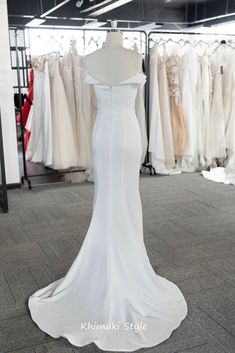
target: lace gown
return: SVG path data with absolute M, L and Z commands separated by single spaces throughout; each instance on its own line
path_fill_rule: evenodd
M 179 75 L 178 68 L 180 59 L 178 55 L 170 55 L 172 56 L 167 56 L 166 61 L 166 65 L 167 73 L 169 88 L 170 99 L 171 115 L 172 131 L 173 137 L 174 149 L 175 159 L 180 160 L 185 153 L 187 147 L 188 141 L 188 131 L 183 109 L 180 90 Z
M 145 83 L 145 74 L 138 73 L 114 86 L 108 86 L 87 73 L 86 82 L 94 86 L 97 104 L 97 114 L 92 133 L 92 147 L 95 188 L 92 219 L 85 238 L 79 253 L 65 277 L 60 279 L 44 288 L 40 289 L 29 298 L 29 307 L 32 318 L 43 331 L 56 338 L 61 336 L 65 337 L 75 346 L 83 346 L 93 342 L 101 349 L 111 351 L 132 351 L 142 347 L 149 347 L 157 344 L 168 338 L 174 329 L 178 327 L 187 314 L 187 304 L 179 288 L 171 282 L 155 273 L 150 263 L 146 250 L 143 237 L 142 208 L 139 190 L 139 168 L 142 150 L 140 129 L 135 112 L 135 101 L 138 87 Z
M 168 84 L 166 70 L 165 59 L 160 57 L 156 45 L 151 49 L 150 58 L 150 88 L 149 92 L 150 98 L 150 128 L 149 145 L 148 149 L 150 153 L 150 160 L 153 167 L 154 167 L 157 174 L 169 174 L 175 165 L 174 150 L 172 133 L 171 122 L 170 106 Z

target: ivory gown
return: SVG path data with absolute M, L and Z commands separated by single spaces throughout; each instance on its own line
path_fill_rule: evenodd
M 143 237 L 142 208 L 139 190 L 139 168 L 142 152 L 140 128 L 135 113 L 135 101 L 139 85 L 145 84 L 145 75 L 139 72 L 116 85 L 108 86 L 87 73 L 85 81 L 95 87 L 97 106 L 97 114 L 92 133 L 92 147 L 95 189 L 92 218 L 86 236 L 79 253 L 65 277 L 60 279 L 37 291 L 29 299 L 29 307 L 32 318 L 42 330 L 55 338 L 62 336 L 67 338 L 73 345 L 83 346 L 94 342 L 101 350 L 116 351 L 133 351 L 142 347 L 149 347 L 166 340 L 180 324 L 187 314 L 187 304 L 179 288 L 171 282 L 155 273 L 150 263 L 146 250 Z M 140 326 L 134 330 L 131 324 Z M 98 327 L 98 324 L 104 325 L 103 329 Z
M 50 81 L 51 105 L 52 129 L 52 139 L 53 161 L 53 169 L 66 169 L 78 166 L 78 149 L 77 145 L 71 117 L 69 109 L 65 90 L 60 71 L 60 67 L 61 63 L 59 57 L 51 57 L 48 62 Z

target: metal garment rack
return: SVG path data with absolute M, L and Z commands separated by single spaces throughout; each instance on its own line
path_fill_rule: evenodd
M 163 35 L 175 35 L 180 36 L 178 35 L 191 36 L 205 36 L 224 37 L 234 37 L 235 39 L 235 35 L 233 34 L 212 33 L 193 32 L 179 31 L 161 31 L 155 30 L 157 31 L 150 31 L 147 36 L 148 49 L 148 53 L 149 53 L 151 48 L 150 45 L 152 39 L 151 37 L 153 34 L 158 35 L 156 34 Z
M 7 188 L 5 170 L 4 150 L 3 141 L 2 127 L 1 114 L 1 110 L 0 113 L 0 181 L 1 179 L 0 188 L 0 207 L 2 208 L 3 212 L 7 213 L 8 211 L 8 205 Z
M 204 36 L 224 37 L 234 37 L 235 39 L 235 34 L 231 34 L 209 33 L 193 32 L 177 31 L 161 31 L 155 30 L 157 31 L 150 31 L 147 35 L 147 61 L 148 73 L 146 83 L 146 120 L 148 136 L 148 147 L 149 145 L 150 121 L 149 103 L 150 101 L 149 95 L 150 87 L 150 49 L 151 49 L 150 45 L 152 40 L 151 36 L 154 35 L 168 35 L 175 36 L 173 35 L 181 36 L 179 35 L 188 36 L 196 36 L 194 35 L 201 36 L 199 35 L 206 37 Z M 149 154 L 151 154 L 147 151 L 146 159 L 146 163 L 150 170 L 150 175 L 155 174 L 156 174 L 154 167 L 150 165 L 149 158 Z
M 30 190 L 31 188 L 31 183 L 29 179 L 28 179 L 26 163 L 25 152 L 25 148 L 24 144 L 25 142 L 24 135 L 23 118 L 22 109 L 24 102 L 23 104 L 22 97 L 22 88 L 21 81 L 20 64 L 19 55 L 18 36 L 18 30 L 16 29 L 14 33 L 15 37 L 15 46 L 16 60 L 17 80 L 17 86 L 19 98 L 19 106 L 20 122 L 21 140 L 22 144 L 23 160 L 23 169 L 24 175 L 21 179 L 21 183 L 24 184 L 24 180 L 28 181 L 28 186 Z M 24 40 L 25 42 L 25 38 L 24 36 Z M 28 81 L 28 77 L 27 75 L 27 79 Z M 22 56 L 22 51 L 21 54 Z
M 21 75 L 20 70 L 21 70 L 19 57 L 20 51 L 22 57 L 22 49 L 18 44 L 18 35 L 19 30 L 23 30 L 24 36 L 24 43 L 25 41 L 25 28 L 19 27 L 16 28 L 13 28 L 15 36 L 15 45 L 16 59 L 17 81 L 17 86 L 19 97 L 19 106 L 20 122 L 21 140 L 22 144 L 23 166 L 23 171 L 24 175 L 21 178 L 21 182 L 23 185 L 26 180 L 28 184 L 28 187 L 31 191 L 32 187 L 32 186 L 30 178 L 43 176 L 62 175 L 65 173 L 60 171 L 55 170 L 54 172 L 39 174 L 39 173 L 31 175 L 28 175 L 27 169 L 26 158 L 25 143 L 24 134 L 23 119 L 22 108 L 24 103 L 22 101 L 22 90 L 23 86 L 24 88 L 28 87 L 28 72 L 27 75 L 27 84 L 26 86 L 24 81 L 24 86 L 21 85 Z M 82 169 L 76 170 L 75 169 L 70 171 L 66 171 L 66 173 L 78 172 L 85 171 L 85 169 Z M 25 67 L 26 71 L 30 67 Z M 27 61 L 26 59 L 25 57 L 25 61 Z M 26 50 L 26 45 L 25 48 Z
M 24 139 L 24 135 L 23 118 L 22 111 L 23 103 L 21 100 L 21 95 L 22 89 L 21 81 L 19 57 L 18 34 L 19 30 L 24 30 L 25 32 L 26 28 L 22 26 L 19 26 L 10 28 L 10 29 L 15 31 L 15 40 L 16 58 L 16 62 L 17 76 L 18 86 L 17 86 L 20 99 L 20 107 L 19 111 L 20 115 L 20 121 L 22 141 L 23 165 L 24 176 L 21 179 L 22 184 L 24 184 L 24 180 L 26 180 L 28 184 L 29 189 L 33 188 L 32 187 L 31 182 L 29 178 L 50 175 L 63 175 L 66 171 L 57 171 L 48 173 L 40 174 L 28 175 L 25 154 Z M 144 60 L 147 64 L 147 58 L 148 54 L 147 52 L 148 48 L 147 37 L 147 32 L 140 30 L 124 29 L 123 31 L 127 32 L 136 33 L 140 33 L 144 34 L 145 38 L 145 56 Z M 72 30 L 74 30 L 83 32 L 84 34 L 89 31 L 96 32 L 108 32 L 110 29 L 87 29 L 77 28 Z M 46 27 L 38 28 L 38 30 L 50 29 L 51 30 L 71 30 L 71 28 L 55 27 Z M 69 173 L 80 172 L 87 170 L 86 169 L 69 170 L 65 173 Z M 146 153 L 145 163 L 144 161 L 143 166 L 149 167 L 147 163 L 148 158 Z M 145 105 L 147 101 L 147 94 L 145 90 Z M 148 129 L 147 114 L 146 115 L 146 125 Z M 27 29 L 35 29 L 35 27 L 27 27 Z M 146 70 L 148 70 L 148 65 L 145 65 Z M 30 44 L 29 47 L 30 50 Z

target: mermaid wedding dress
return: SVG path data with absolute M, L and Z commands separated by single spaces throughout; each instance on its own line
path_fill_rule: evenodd
M 99 80 L 87 72 L 86 83 L 94 85 L 97 105 L 97 114 L 92 133 L 92 152 L 95 187 L 92 218 L 86 236 L 79 253 L 65 277 L 35 292 L 29 299 L 29 307 L 32 318 L 40 328 L 54 338 L 65 337 L 75 346 L 83 346 L 94 342 L 101 350 L 116 351 L 133 351 L 140 348 L 153 346 L 167 339 L 180 324 L 187 314 L 187 304 L 179 288 L 171 282 L 155 273 L 150 263 L 146 250 L 143 237 L 142 208 L 139 190 L 139 169 L 142 150 L 140 130 L 135 111 L 135 102 L 138 86 L 144 84 L 146 78 L 143 73 L 137 73 L 116 85 L 110 86 Z

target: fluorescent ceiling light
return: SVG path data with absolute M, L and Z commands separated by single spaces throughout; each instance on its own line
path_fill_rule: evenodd
M 157 24 L 154 22 L 146 24 L 145 24 L 135 27 L 134 28 L 134 29 L 143 30 L 149 30 L 162 27 L 162 24 Z
M 97 28 L 102 26 L 108 23 L 106 22 L 91 21 L 82 26 L 82 28 Z
M 49 29 L 47 28 L 58 29 L 72 29 L 70 30 L 76 29 L 80 29 L 83 27 L 81 26 L 68 26 L 70 25 L 66 26 L 58 26 L 58 27 L 54 25 L 43 25 L 41 26 L 40 27 L 40 28 L 44 28 Z
M 124 5 L 134 0 L 118 0 L 113 3 L 111 3 L 111 4 L 104 7 L 96 11 L 95 11 L 89 15 L 95 16 L 98 16 L 110 11 L 116 8 Z
M 82 18 L 76 17 L 63 17 L 51 16 L 47 16 L 43 18 L 48 19 L 63 20 L 67 20 L 82 21 L 91 21 L 91 18 L 87 18 L 81 17 Z
M 67 3 L 71 1 L 72 0 L 65 0 L 63 1 L 46 12 L 41 15 L 40 17 L 44 17 L 48 15 L 53 12 L 59 8 L 63 6 Z
M 235 12 L 231 13 L 225 14 L 224 15 L 220 15 L 216 16 L 203 19 L 191 22 L 191 24 L 203 23 L 206 22 L 219 19 L 230 17 L 235 15 Z
M 81 11 L 81 13 L 89 12 L 89 11 L 102 6 L 107 4 L 108 3 L 109 3 L 113 0 L 104 0 L 104 1 L 98 4 L 92 6 L 86 9 Z
M 41 25 L 43 23 L 47 21 L 44 19 L 38 18 L 34 18 L 34 19 L 27 23 L 25 26 L 30 27 L 37 27 Z
M 57 19 L 66 20 L 71 19 L 67 17 L 63 17 L 51 16 L 47 16 L 43 18 L 48 19 Z
M 143 21 L 139 20 L 117 20 L 117 23 L 123 23 L 121 22 L 126 23 L 143 23 Z M 112 22 L 112 20 L 108 19 L 107 22 Z
M 27 18 L 33 18 L 36 16 L 32 15 L 15 15 L 11 14 L 13 15 L 9 14 L 8 16 L 10 17 L 14 17 Z
M 82 20 L 83 21 L 87 19 L 76 17 L 72 17 L 70 18 L 69 19 L 69 20 L 80 21 Z M 88 19 L 89 21 L 89 18 Z

